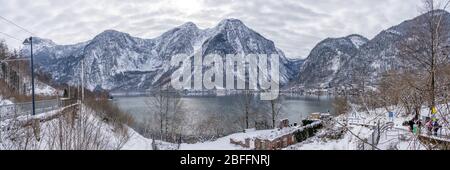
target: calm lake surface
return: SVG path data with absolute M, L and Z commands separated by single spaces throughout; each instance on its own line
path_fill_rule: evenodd
M 233 117 L 234 116 L 239 117 L 242 113 L 240 100 L 243 96 L 223 96 L 219 97 L 185 97 L 181 98 L 185 112 L 185 121 L 183 126 L 192 130 L 186 134 L 195 133 L 191 131 L 203 120 L 211 114 L 219 114 Z M 281 113 L 278 119 L 288 118 L 291 123 L 300 122 L 310 114 L 316 112 L 329 112 L 333 113 L 332 105 L 333 97 L 327 96 L 285 96 L 282 105 Z M 115 97 L 114 101 L 123 111 L 127 112 L 133 116 L 137 123 L 144 123 L 155 118 L 148 103 L 150 97 Z M 238 131 L 237 127 L 234 131 Z

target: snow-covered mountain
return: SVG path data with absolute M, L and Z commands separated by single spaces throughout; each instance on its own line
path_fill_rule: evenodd
M 205 29 L 200 29 L 193 23 L 189 22 L 166 32 L 160 36 L 153 39 L 144 39 L 133 37 L 128 34 L 112 30 L 108 30 L 98 35 L 93 40 L 72 45 L 58 45 L 50 40 L 35 38 L 35 51 L 37 64 L 41 70 L 50 73 L 57 82 L 77 84 L 79 80 L 81 60 L 84 58 L 86 68 L 87 87 L 91 89 L 126 90 L 141 90 L 148 89 L 160 84 L 167 83 L 168 79 L 175 68 L 170 67 L 170 60 L 172 56 L 182 53 L 192 55 L 200 53 L 204 56 L 211 54 L 277 54 L 281 56 L 280 76 L 282 85 L 291 82 L 291 86 L 297 86 L 309 88 L 320 88 L 335 87 L 352 84 L 356 75 L 363 69 L 372 83 L 376 83 L 384 72 L 393 69 L 399 69 L 403 67 L 408 67 L 398 56 L 400 42 L 408 39 L 408 33 L 412 30 L 425 25 L 425 17 L 431 14 L 424 14 L 383 31 L 370 40 L 360 35 L 351 35 L 339 38 L 328 38 L 319 43 L 311 52 L 306 60 L 297 60 L 287 59 L 281 50 L 276 47 L 273 41 L 267 39 L 248 27 L 238 19 L 228 19 L 221 21 L 216 27 Z M 450 14 L 446 11 L 436 11 L 434 15 L 443 15 L 445 21 L 450 22 Z M 23 49 L 24 54 L 28 54 L 27 49 Z
M 358 35 L 350 35 L 350 36 L 339 38 L 330 38 L 326 39 L 321 42 L 313 49 L 301 68 L 299 78 L 299 82 L 307 86 L 311 85 L 318 87 L 328 87 L 330 83 L 332 83 L 336 77 L 340 69 L 345 65 L 347 61 L 356 56 L 359 50 L 362 46 L 368 42 L 368 39 L 362 36 Z
M 45 72 L 50 73 L 55 81 L 61 83 L 77 84 L 79 80 L 82 59 L 84 59 L 87 85 L 88 89 L 127 90 L 142 90 L 149 89 L 158 84 L 166 83 L 174 69 L 170 65 L 171 56 L 182 53 L 192 55 L 200 53 L 204 56 L 211 54 L 277 54 L 281 56 L 280 77 L 281 84 L 285 84 L 298 73 L 292 66 L 290 61 L 285 56 L 283 52 L 277 48 L 274 43 L 248 27 L 238 19 L 224 19 L 216 27 L 205 29 L 200 29 L 193 23 L 189 22 L 171 30 L 154 39 L 144 39 L 133 37 L 128 34 L 112 30 L 105 31 L 89 41 L 71 45 L 58 45 L 50 40 L 35 37 L 34 44 L 34 51 L 38 67 Z M 21 51 L 25 55 L 29 54 L 26 48 Z
M 292 75 L 294 75 L 294 77 L 290 80 L 293 81 L 298 80 L 299 76 L 300 69 L 301 69 L 305 61 L 305 59 L 301 59 L 299 56 L 299 58 L 293 59 L 294 58 L 289 58 L 287 62 L 289 63 L 285 65 L 287 66 L 285 67 L 287 67 L 290 72 L 291 70 Z
M 394 69 L 401 69 L 405 67 L 412 67 L 403 62 L 399 57 L 399 51 L 400 43 L 408 40 L 410 32 L 414 29 L 425 27 L 427 15 L 431 15 L 431 13 L 427 13 L 410 20 L 405 21 L 400 24 L 383 31 L 370 40 L 358 35 L 352 35 L 347 37 L 331 39 L 327 39 L 318 44 L 312 51 L 306 60 L 299 74 L 299 80 L 294 84 L 308 88 L 317 88 L 336 87 L 353 83 L 354 77 L 359 75 L 362 69 L 370 81 L 369 83 L 375 84 L 381 77 L 384 72 Z M 443 19 L 447 24 L 450 23 L 450 13 L 442 10 L 434 11 L 434 15 L 443 15 Z

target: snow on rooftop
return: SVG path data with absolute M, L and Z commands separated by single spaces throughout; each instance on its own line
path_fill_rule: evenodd
M 240 146 L 236 145 L 230 143 L 230 139 L 241 141 L 243 141 L 247 138 L 253 139 L 260 135 L 274 132 L 276 130 L 258 130 L 260 131 L 253 130 L 255 131 L 250 130 L 252 131 L 248 131 L 245 133 L 240 133 L 232 134 L 222 138 L 220 138 L 214 141 L 210 141 L 201 143 L 191 144 L 181 144 L 180 150 L 185 150 L 241 150 L 245 149 Z
M 273 131 L 272 133 L 268 133 L 262 134 L 256 137 L 259 139 L 264 140 L 269 140 L 271 141 L 276 139 L 285 135 L 291 134 L 298 131 L 302 131 L 305 129 L 314 127 L 319 125 L 323 123 L 320 120 L 306 126 L 299 126 L 284 128 L 277 131 Z

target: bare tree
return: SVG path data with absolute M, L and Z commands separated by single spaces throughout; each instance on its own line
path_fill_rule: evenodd
M 243 114 L 244 125 L 244 129 L 249 129 L 250 127 L 250 118 L 252 111 L 252 106 L 254 99 L 252 92 L 245 90 L 240 97 L 241 98 L 237 101 L 239 106 L 238 106 L 241 110 L 241 111 L 244 115 Z
M 36 135 L 36 134 L 34 129 L 39 128 L 40 125 L 30 126 L 23 126 L 24 122 L 24 121 L 19 119 L 19 115 L 15 115 L 10 119 L 5 121 L 2 123 L 6 123 L 6 127 L 0 129 L 1 132 L 2 130 L 1 136 L 2 140 L 1 141 L 0 150 L 36 150 L 40 148 L 42 143 L 37 140 L 39 137 L 34 135 Z
M 79 113 L 75 110 L 69 109 L 56 114 L 53 118 L 38 119 L 31 117 L 15 117 L 7 121 L 7 127 L 6 134 L 3 135 L 5 140 L 0 148 L 7 150 L 36 150 L 40 149 L 55 150 L 94 150 L 117 149 L 121 149 L 128 140 L 128 132 L 121 133 L 117 133 L 113 140 L 107 136 L 104 130 L 108 125 L 95 116 L 95 114 L 91 111 Z
M 180 93 L 166 89 L 161 88 L 155 92 L 148 98 L 146 102 L 149 109 L 154 115 L 154 119 L 158 124 L 159 136 L 161 140 L 165 139 L 166 140 L 173 140 L 177 138 L 176 134 L 177 135 L 181 135 L 183 128 L 182 123 L 184 120 L 184 111 L 182 103 Z
M 201 141 L 206 141 L 216 139 L 226 134 L 225 130 L 228 128 L 225 126 L 232 126 L 224 121 L 226 121 L 224 115 L 225 114 L 219 114 L 212 111 L 205 115 L 200 122 L 198 126 L 196 126 L 196 137 Z
M 58 118 L 47 123 L 47 127 L 44 129 L 49 129 L 43 133 L 45 133 L 47 149 L 52 150 L 101 150 L 110 149 L 110 139 L 106 136 L 102 129 L 107 125 L 95 117 L 95 113 L 85 108 L 83 112 L 78 112 L 75 110 L 71 110 L 67 113 Z
M 340 115 L 343 114 L 348 113 L 349 110 L 350 112 L 350 106 L 347 98 L 345 97 L 338 97 L 333 101 L 333 105 L 332 103 L 334 109 L 336 113 Z
M 5 44 L 4 40 L 0 40 L 0 60 L 6 59 L 7 58 L 9 54 L 7 45 Z
M 269 103 L 270 112 L 271 124 L 271 128 L 276 128 L 276 122 L 279 118 L 281 116 L 283 105 L 283 99 L 281 97 L 277 98 L 278 99 L 268 101 Z
M 437 96 L 438 88 L 437 83 L 439 75 L 439 69 L 448 65 L 449 63 L 449 54 L 450 50 L 448 41 L 450 37 L 449 33 L 450 23 L 445 17 L 446 12 L 444 12 L 450 1 L 446 0 L 424 0 L 424 9 L 425 15 L 419 19 L 418 23 L 426 23 L 424 24 L 417 24 L 408 32 L 407 37 L 400 45 L 399 56 L 407 63 L 413 65 L 413 66 L 415 77 L 424 78 L 426 82 L 421 87 L 412 82 L 408 83 L 425 96 L 427 96 L 427 101 L 430 108 L 435 107 L 437 102 Z
M 162 87 L 160 90 L 151 96 L 146 101 L 149 108 L 154 114 L 155 120 L 157 120 L 159 124 L 159 135 L 161 140 L 163 140 L 163 137 L 165 133 L 166 120 L 167 120 L 169 110 L 169 99 L 166 92 L 165 94 L 162 89 Z

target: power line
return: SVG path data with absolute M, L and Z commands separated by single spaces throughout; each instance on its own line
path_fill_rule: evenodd
M 16 40 L 20 42 L 22 42 L 22 40 L 20 40 L 20 39 L 6 33 L 2 32 L 0 32 L 0 34 L 2 34 L 12 39 Z
M 17 24 L 10 20 L 9 20 L 2 16 L 0 16 L 0 19 L 2 19 L 11 24 L 19 28 L 28 33 L 32 35 L 37 35 L 35 34 L 30 31 L 29 31 L 21 26 Z

